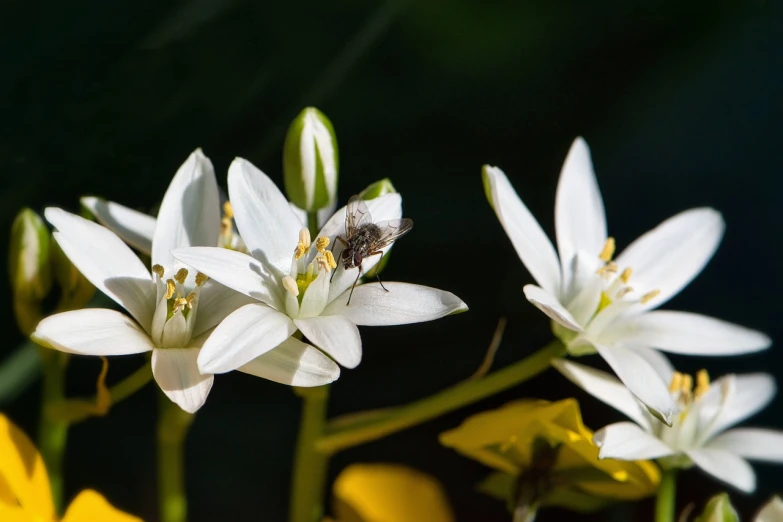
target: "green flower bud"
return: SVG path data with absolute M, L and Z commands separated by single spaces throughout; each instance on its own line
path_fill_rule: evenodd
M 42 307 L 43 301 L 50 292 L 52 283 L 50 264 L 50 233 L 43 221 L 34 211 L 26 208 L 20 211 L 12 225 L 9 250 L 9 273 L 14 303 L 14 310 L 18 326 L 25 334 L 29 335 L 43 316 Z
M 727 493 L 721 493 L 711 498 L 706 505 L 702 513 L 696 518 L 694 522 L 739 522 L 739 517 L 731 503 Z
M 363 200 L 371 200 L 387 194 L 395 193 L 397 192 L 392 183 L 388 178 L 384 178 L 367 186 L 367 187 L 358 194 Z
M 56 241 L 52 241 L 51 250 L 51 260 L 54 277 L 60 288 L 60 297 L 56 312 L 60 312 L 80 309 L 86 306 L 92 298 L 95 292 L 95 288 L 81 273 L 71 262 L 59 246 Z
M 316 108 L 307 107 L 293 120 L 288 130 L 284 144 L 283 165 L 285 190 L 290 201 L 303 210 L 311 212 L 330 206 L 336 198 L 338 179 L 338 150 L 337 141 L 333 126 L 327 117 Z

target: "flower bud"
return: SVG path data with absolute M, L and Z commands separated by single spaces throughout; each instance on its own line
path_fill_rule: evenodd
M 9 250 L 9 273 L 14 303 L 14 310 L 18 326 L 26 334 L 31 333 L 42 316 L 42 305 L 44 300 L 50 291 L 52 282 L 50 264 L 50 233 L 40 216 L 30 209 L 25 208 L 20 211 L 12 225 Z
M 288 130 L 284 144 L 283 165 L 285 189 L 289 200 L 298 207 L 308 212 L 312 212 L 330 206 L 336 199 L 338 176 L 338 146 L 333 126 L 327 117 L 316 108 L 307 107 L 293 120 Z
M 395 193 L 397 192 L 392 183 L 388 178 L 384 178 L 369 185 L 363 190 L 359 194 L 360 197 L 365 200 L 371 200 L 387 194 Z
M 731 503 L 727 493 L 721 493 L 711 498 L 707 503 L 702 513 L 696 518 L 694 522 L 739 522 L 739 517 Z
M 52 241 L 51 250 L 51 260 L 54 277 L 60 288 L 60 298 L 57 307 L 56 312 L 61 312 L 80 309 L 86 306 L 92 298 L 95 292 L 95 288 L 81 273 L 72 263 L 59 246 L 56 241 Z

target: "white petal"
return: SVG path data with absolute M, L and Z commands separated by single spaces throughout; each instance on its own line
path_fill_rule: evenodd
M 558 249 L 563 275 L 563 289 L 570 297 L 574 295 L 570 279 L 576 254 L 581 251 L 592 255 L 597 259 L 607 239 L 607 229 L 603 202 L 595 176 L 588 146 L 582 138 L 577 138 L 571 147 L 561 171 L 556 197 L 555 212 L 555 225 Z
M 281 308 L 280 286 L 276 277 L 260 262 L 251 256 L 243 253 L 222 248 L 214 247 L 191 247 L 193 248 L 175 250 L 172 252 L 175 258 L 199 271 L 225 286 L 276 308 Z
M 722 431 L 750 417 L 764 408 L 769 404 L 776 394 L 776 386 L 774 378 L 770 374 L 756 373 L 755 374 L 735 375 L 726 376 L 711 384 L 710 389 L 702 400 L 708 401 L 712 395 L 720 392 L 721 386 L 720 381 L 729 377 L 734 380 L 732 393 L 728 396 L 719 413 L 705 437 L 709 437 Z
M 45 213 L 46 219 L 58 230 L 53 234 L 61 248 L 75 266 L 94 286 L 103 292 L 128 311 L 145 329 L 149 328 L 155 304 L 155 287 L 149 271 L 127 245 L 118 237 L 103 226 L 57 208 L 46 208 Z
M 754 522 L 779 522 L 783 521 L 783 501 L 779 496 L 775 496 L 766 503 L 755 517 Z
M 523 288 L 526 298 L 549 317 L 562 326 L 576 332 L 581 332 L 582 328 L 569 311 L 558 301 L 556 297 L 544 289 L 534 285 L 525 285 Z
M 241 236 L 253 255 L 279 271 L 281 275 L 288 273 L 291 263 L 291 258 L 298 241 L 298 235 L 302 225 L 290 207 L 284 195 L 268 176 L 245 159 L 236 158 L 230 166 L 228 176 L 228 188 L 236 223 Z
M 482 173 L 486 193 L 495 212 L 522 262 L 539 285 L 551 295 L 561 295 L 560 263 L 554 248 L 541 227 L 514 190 L 503 171 L 495 167 L 485 166 Z
M 236 369 L 277 346 L 293 334 L 297 329 L 288 317 L 267 306 L 253 303 L 243 306 L 224 319 L 209 336 L 202 348 L 198 360 L 200 371 L 207 373 L 225 373 Z
M 119 236 L 123 241 L 147 255 L 151 255 L 152 241 L 156 226 L 156 220 L 153 216 L 134 210 L 123 205 L 95 197 L 82 197 L 80 201 L 95 217 L 103 225 Z
M 346 207 L 342 207 L 327 222 L 317 237 L 328 237 L 338 264 L 331 281 L 329 297 L 329 303 L 340 296 L 353 285 L 359 272 L 357 268 L 345 270 L 340 258 L 344 245 L 337 240 L 336 235 L 346 239 L 345 228 Z M 392 193 L 365 202 L 373 223 L 402 218 L 401 197 L 399 193 Z M 383 255 L 376 255 L 366 258 L 361 265 L 361 270 L 365 273 L 374 267 L 381 259 Z M 381 250 L 384 254 L 390 250 L 394 243 Z
M 633 460 L 652 459 L 671 455 L 675 453 L 669 446 L 656 437 L 645 431 L 637 425 L 629 422 L 621 422 L 609 425 L 599 430 L 594 434 L 593 441 L 600 448 L 599 458 L 611 458 L 621 460 Z
M 382 326 L 407 324 L 434 320 L 452 314 L 467 311 L 467 305 L 454 295 L 448 292 L 424 286 L 395 282 L 385 282 L 384 286 L 390 291 L 384 291 L 379 284 L 375 283 L 357 286 L 350 301 L 350 305 L 346 306 L 349 290 L 329 304 L 322 315 L 343 315 L 357 325 Z
M 123 355 L 147 352 L 154 348 L 150 338 L 131 318 L 114 310 L 90 308 L 56 314 L 43 319 L 37 326 L 32 336 L 36 341 L 65 352 L 86 355 Z
M 752 468 L 748 462 L 742 458 L 732 453 L 726 451 L 714 449 L 701 449 L 699 450 L 690 450 L 686 452 L 696 466 L 716 478 L 747 493 L 752 493 L 756 487 L 755 475 Z
M 673 311 L 653 311 L 628 317 L 614 328 L 618 337 L 624 341 L 643 344 L 673 353 L 701 355 L 706 356 L 733 355 L 758 351 L 770 347 L 771 339 L 763 333 L 713 318 L 693 313 Z
M 240 371 L 287 385 L 303 387 L 319 386 L 335 381 L 340 375 L 339 366 L 330 358 L 318 349 L 291 337 L 278 346 L 237 369 Z
M 615 377 L 605 372 L 564 359 L 555 359 L 551 364 L 568 379 L 594 397 L 624 414 L 647 431 L 651 430 L 649 416 L 631 392 Z
M 675 407 L 668 389 L 668 383 L 664 383 L 653 367 L 642 357 L 630 349 L 617 345 L 609 347 L 598 344 L 594 344 L 595 348 L 614 371 L 626 387 L 644 404 L 653 412 L 657 413 L 664 422 L 670 424 Z
M 199 371 L 197 363 L 199 348 L 166 348 L 153 350 L 151 361 L 153 376 L 165 395 L 187 413 L 194 413 L 204 404 L 213 384 L 214 377 L 210 374 L 203 375 Z
M 349 319 L 343 316 L 336 315 L 298 319 L 293 321 L 311 343 L 321 349 L 341 365 L 348 368 L 355 368 L 361 361 L 362 351 L 361 340 L 358 329 Z
M 655 350 L 647 347 L 639 346 L 629 346 L 629 349 L 631 349 L 651 365 L 651 366 L 660 377 L 664 383 L 671 383 L 673 376 L 675 370 L 669 361 L 666 356 Z
M 161 339 L 161 347 L 170 348 L 185 348 L 191 338 L 190 333 L 187 326 L 187 322 L 183 314 L 178 312 L 173 314 L 173 316 L 165 322 Z
M 302 298 L 301 305 L 298 312 L 294 317 L 314 317 L 320 315 L 323 311 L 327 304 L 330 287 L 330 272 L 325 270 L 319 270 L 317 277 L 307 288 Z
M 220 207 L 218 190 L 213 167 L 209 159 L 203 155 L 201 149 L 196 149 L 178 170 L 171 182 L 163 198 L 157 218 L 157 225 L 152 245 L 152 262 L 168 269 L 176 267 L 171 253 L 173 249 L 195 246 L 216 246 L 220 230 Z
M 197 311 L 198 313 L 192 336 L 197 336 L 216 326 L 226 317 L 239 308 L 247 304 L 253 303 L 254 299 L 209 279 L 204 284 L 199 294 L 197 304 Z
M 783 462 L 783 432 L 769 429 L 753 428 L 736 428 L 723 433 L 708 443 L 705 447 L 724 450 L 748 459 L 773 462 Z
M 631 267 L 633 271 L 631 285 L 642 294 L 656 289 L 661 292 L 642 307 L 646 309 L 658 307 L 677 293 L 701 272 L 716 250 L 723 236 L 725 224 L 720 213 L 710 208 L 697 208 L 682 212 L 664 221 L 654 229 L 641 236 L 622 252 L 615 261 L 619 267 Z

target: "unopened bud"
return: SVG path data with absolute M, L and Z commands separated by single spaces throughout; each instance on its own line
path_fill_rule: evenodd
M 60 289 L 60 297 L 56 312 L 61 312 L 80 309 L 86 306 L 92 298 L 95 292 L 95 288 L 81 273 L 71 262 L 59 246 L 56 241 L 52 241 L 51 250 L 51 260 L 54 277 Z
M 338 179 L 338 148 L 336 136 L 332 124 L 324 114 L 314 107 L 307 107 L 291 123 L 284 143 L 283 164 L 285 189 L 289 200 L 298 207 L 308 212 L 312 212 L 330 206 L 336 199 Z
M 371 200 L 387 194 L 395 193 L 397 192 L 391 181 L 387 178 L 384 178 L 369 185 L 363 190 L 359 194 L 360 197 L 365 200 Z
M 29 335 L 43 316 L 42 307 L 43 302 L 51 290 L 50 248 L 52 243 L 49 231 L 42 219 L 34 211 L 25 208 L 20 211 L 12 225 L 9 249 L 9 273 L 14 302 L 14 309 L 18 326 L 24 333 Z
M 702 513 L 696 518 L 694 522 L 739 522 L 739 517 L 731 503 L 727 493 L 721 493 L 711 498 L 707 503 Z

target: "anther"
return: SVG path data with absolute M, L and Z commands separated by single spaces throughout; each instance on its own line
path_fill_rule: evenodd
M 197 272 L 197 274 L 195 280 L 197 286 L 200 287 L 209 279 L 209 277 L 203 273 Z
M 172 298 L 176 290 L 176 284 L 174 280 L 173 279 L 169 279 L 166 281 L 167 289 L 165 297 L 167 300 Z
M 682 381 L 680 391 L 681 395 L 681 399 L 687 404 L 691 402 L 692 397 L 693 385 L 693 378 L 688 374 L 684 374 L 682 377 Z
M 623 283 L 627 284 L 629 281 L 632 274 L 632 269 L 629 267 L 624 269 L 620 276 L 620 280 L 621 279 Z
M 694 397 L 697 399 L 704 395 L 709 390 L 710 384 L 709 373 L 704 369 L 702 369 L 697 372 L 696 377 L 696 387 L 694 391 Z
M 613 237 L 608 237 L 599 255 L 599 258 L 604 261 L 607 262 L 611 261 L 615 251 L 615 241 Z
M 316 239 L 315 245 L 317 250 L 322 253 L 324 252 L 329 243 L 329 238 L 327 237 L 320 237 Z
M 640 301 L 642 305 L 643 304 L 646 304 L 660 294 L 662 292 L 658 289 L 657 289 L 643 295 Z
M 616 299 L 620 299 L 629 293 L 633 291 L 633 288 L 629 286 L 625 286 L 627 287 L 623 287 L 620 291 L 619 290 L 615 296 Z
M 189 304 L 187 299 L 186 298 L 182 298 L 180 297 L 175 299 L 173 308 L 175 312 L 178 311 L 182 312 L 183 308 Z
M 324 256 L 328 265 L 331 269 L 335 269 L 337 268 L 337 264 L 334 257 L 332 252 L 327 250 L 323 252 Z
M 669 387 L 669 392 L 675 392 L 680 390 L 682 386 L 683 374 L 675 371 L 672 376 L 672 378 Z
M 227 200 L 223 205 L 223 209 L 224 217 L 228 219 L 233 219 L 234 215 L 231 203 Z
M 158 277 L 162 279 L 164 274 L 164 269 L 161 265 L 157 264 L 156 264 L 152 266 L 152 272 L 155 273 Z
M 601 267 L 595 273 L 608 279 L 611 275 L 616 274 L 619 268 L 614 262 L 609 261 L 608 263 Z
M 299 289 L 295 279 L 288 275 L 287 275 L 282 278 L 282 282 L 283 286 L 289 293 L 295 297 L 298 297 L 299 293 Z
M 311 242 L 311 236 L 309 230 L 306 228 L 301 228 L 299 234 L 299 243 L 303 245 L 307 249 L 309 249 Z
M 195 292 L 190 292 L 186 298 L 185 297 L 188 309 L 192 309 L 195 304 L 196 304 L 197 296 Z
M 185 268 L 180 268 L 175 275 L 174 278 L 178 283 L 183 284 L 184 284 L 188 274 L 188 270 Z

